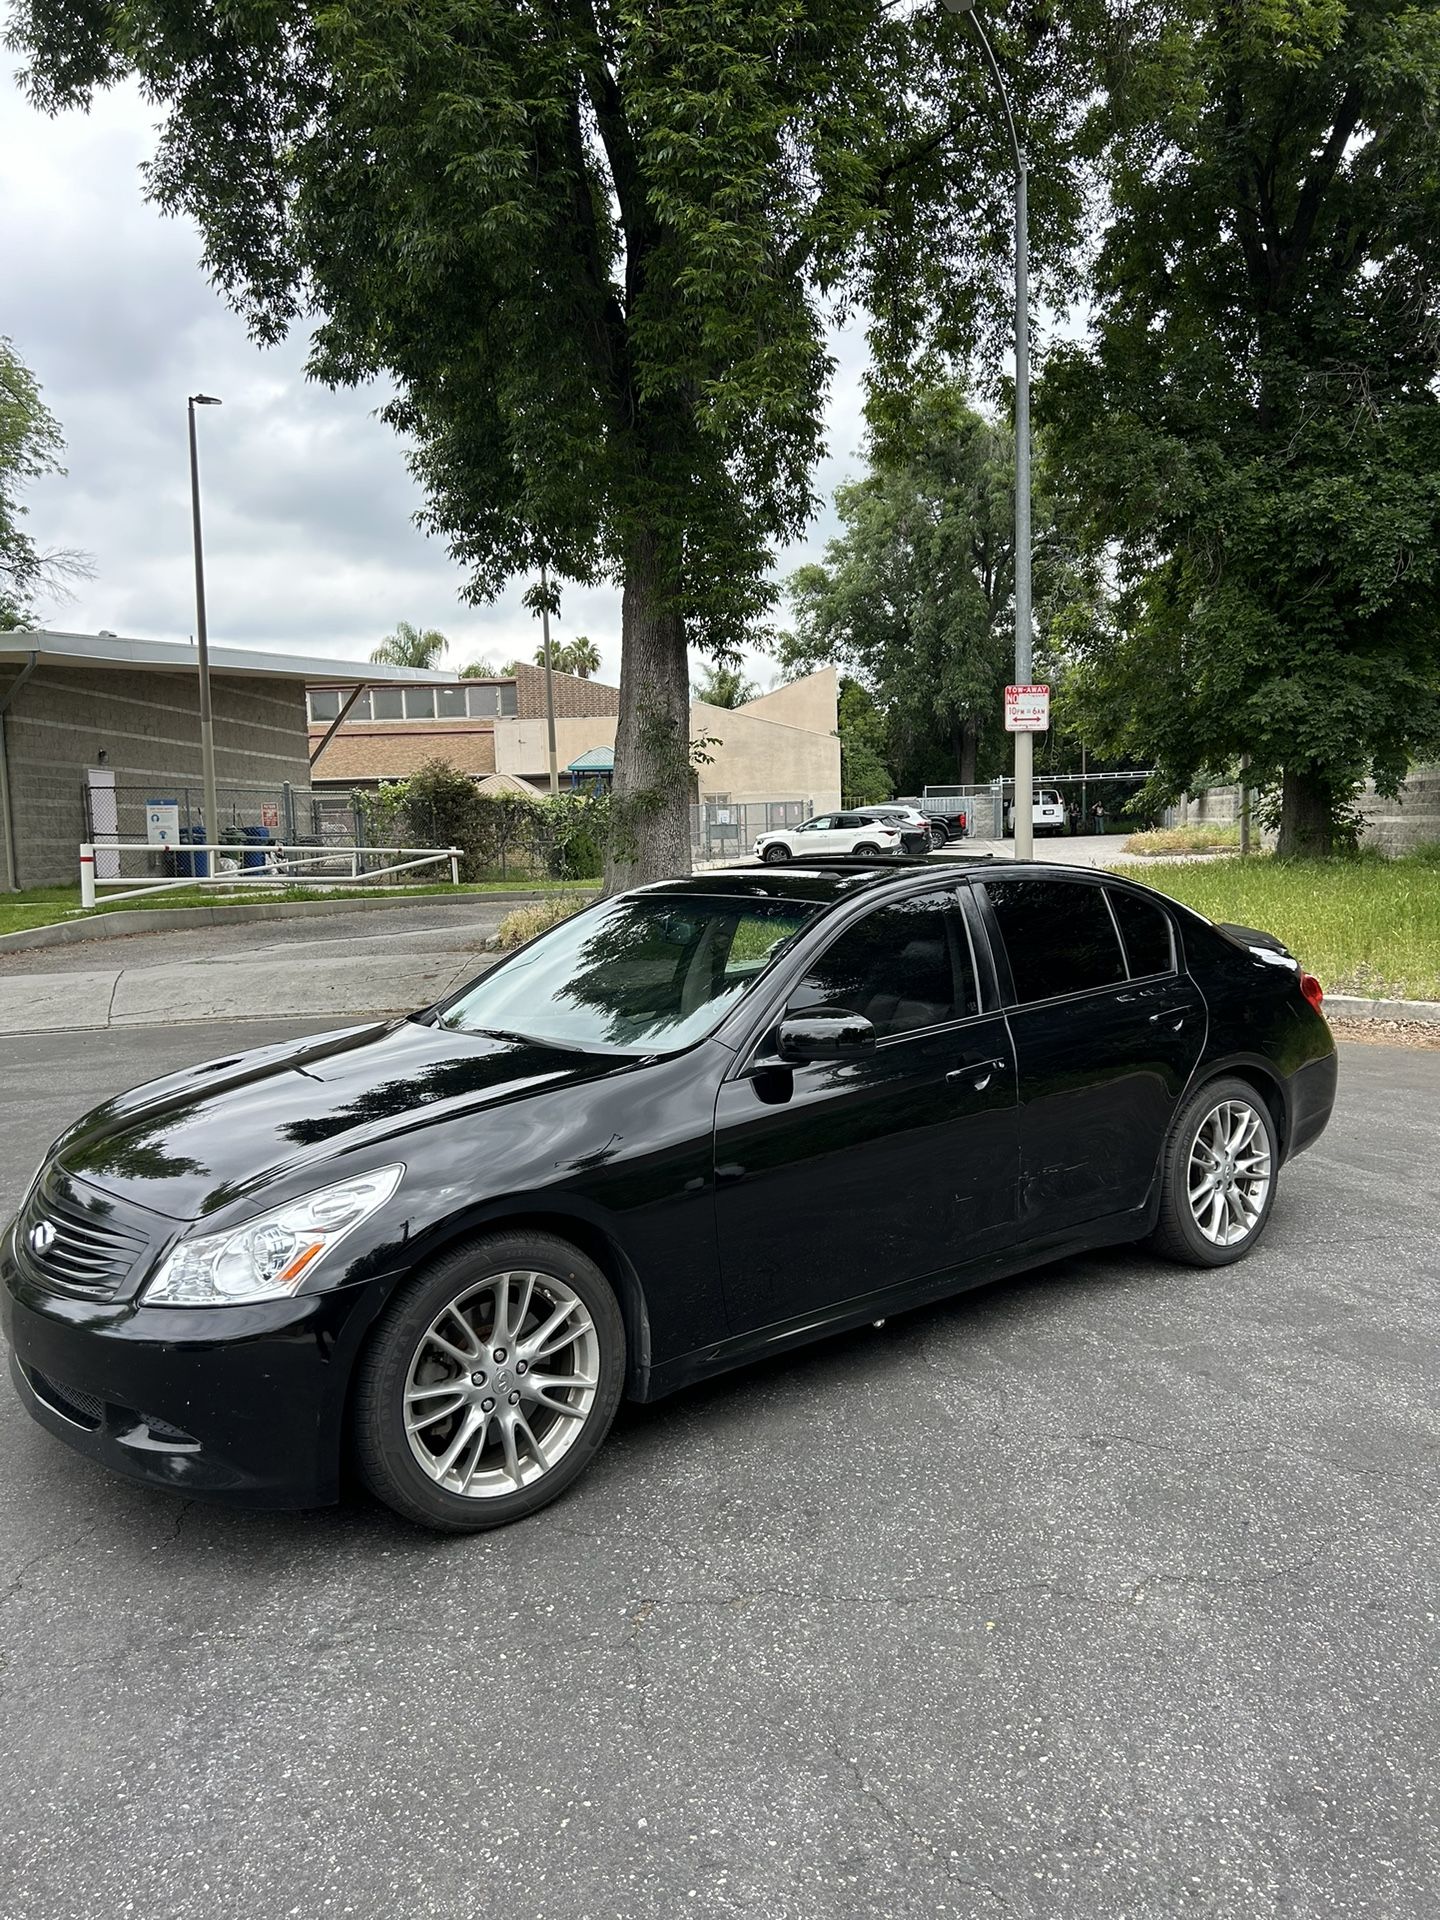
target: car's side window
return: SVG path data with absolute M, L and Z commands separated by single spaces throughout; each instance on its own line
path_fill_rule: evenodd
M 1081 881 L 1019 877 L 1000 880 L 985 879 L 984 887 L 997 920 L 1009 961 L 1017 1002 L 1026 1004 L 1122 981 L 1126 978 L 1125 962 L 1101 887 Z
M 834 824 L 839 829 L 852 829 L 857 828 L 867 823 L 864 817 L 858 814 L 846 813 L 836 817 Z
M 908 1033 L 972 1015 L 978 1008 L 970 953 L 958 907 L 950 894 L 934 894 L 900 901 L 875 909 L 838 936 L 813 963 L 790 995 L 790 1011 L 821 1005 L 841 1007 L 869 1018 L 881 1038 Z
M 1106 888 L 1118 924 L 1132 979 L 1174 971 L 1175 962 L 1171 924 L 1168 916 L 1159 905 L 1137 894 L 1117 888 Z
M 804 823 L 795 831 L 802 832 L 823 830 L 830 828 L 834 823 L 831 816 L 821 816 Z

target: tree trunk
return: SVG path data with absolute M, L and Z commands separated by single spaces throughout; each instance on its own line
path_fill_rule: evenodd
M 1327 857 L 1335 851 L 1334 793 L 1330 782 L 1312 767 L 1284 769 L 1277 853 L 1280 858 Z
M 662 574 L 654 537 L 638 534 L 629 548 L 622 602 L 622 659 L 614 773 L 615 825 L 606 859 L 605 893 L 691 872 L 689 813 L 694 773 L 690 756 L 688 667 L 683 623 Z
M 959 730 L 957 757 L 959 772 L 959 785 L 968 786 L 976 784 L 976 771 L 978 732 L 978 723 L 972 715 L 963 721 Z

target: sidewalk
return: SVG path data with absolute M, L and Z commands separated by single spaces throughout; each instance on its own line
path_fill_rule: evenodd
M 492 962 L 482 945 L 509 907 L 505 901 L 491 906 L 474 901 L 425 911 L 383 909 L 345 921 L 343 934 L 334 923 L 316 919 L 152 935 L 7 956 L 0 965 L 0 1035 L 152 1026 L 246 1018 L 357 1017 L 406 1011 L 436 1001 Z

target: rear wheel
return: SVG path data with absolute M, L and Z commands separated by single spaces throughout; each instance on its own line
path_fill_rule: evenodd
M 1278 1145 L 1274 1122 L 1264 1099 L 1250 1083 L 1231 1078 L 1214 1081 L 1192 1096 L 1177 1120 L 1165 1149 L 1160 1209 L 1151 1244 L 1166 1256 L 1195 1266 L 1212 1267 L 1233 1263 L 1251 1250 L 1264 1230 L 1274 1198 Z
M 761 857 L 765 864 L 778 864 L 787 861 L 791 858 L 791 850 L 782 843 L 772 843 L 765 847 Z
M 880 857 L 881 850 L 878 845 L 871 843 L 862 843 L 855 846 L 854 853 L 857 857 L 869 859 Z
M 625 1374 L 625 1334 L 618 1303 L 603 1273 L 575 1247 L 547 1233 L 490 1234 L 442 1257 L 402 1289 L 382 1315 L 361 1363 L 353 1436 L 361 1475 L 377 1497 L 405 1517 L 440 1532 L 461 1533 L 487 1529 L 532 1514 L 562 1493 L 584 1470 L 604 1439 L 619 1403 Z

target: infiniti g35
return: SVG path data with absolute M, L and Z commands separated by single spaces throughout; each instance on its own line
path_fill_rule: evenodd
M 222 1058 L 116 1098 L 76 1122 L 48 1152 L 0 1249 L 14 1384 L 35 1419 L 80 1452 L 150 1484 L 261 1505 L 314 1505 L 338 1498 L 348 1466 L 401 1514 L 443 1531 L 477 1530 L 528 1514 L 567 1488 L 599 1448 L 623 1395 L 649 1401 L 723 1369 L 1070 1253 L 1145 1238 L 1176 1259 L 1217 1269 L 1249 1252 L 1265 1229 L 1281 1167 L 1324 1129 L 1335 1096 L 1336 1060 L 1317 985 L 1269 935 L 1221 927 L 1125 879 L 1034 864 L 900 869 L 870 864 L 732 870 L 652 886 L 589 907 L 420 1014 Z

